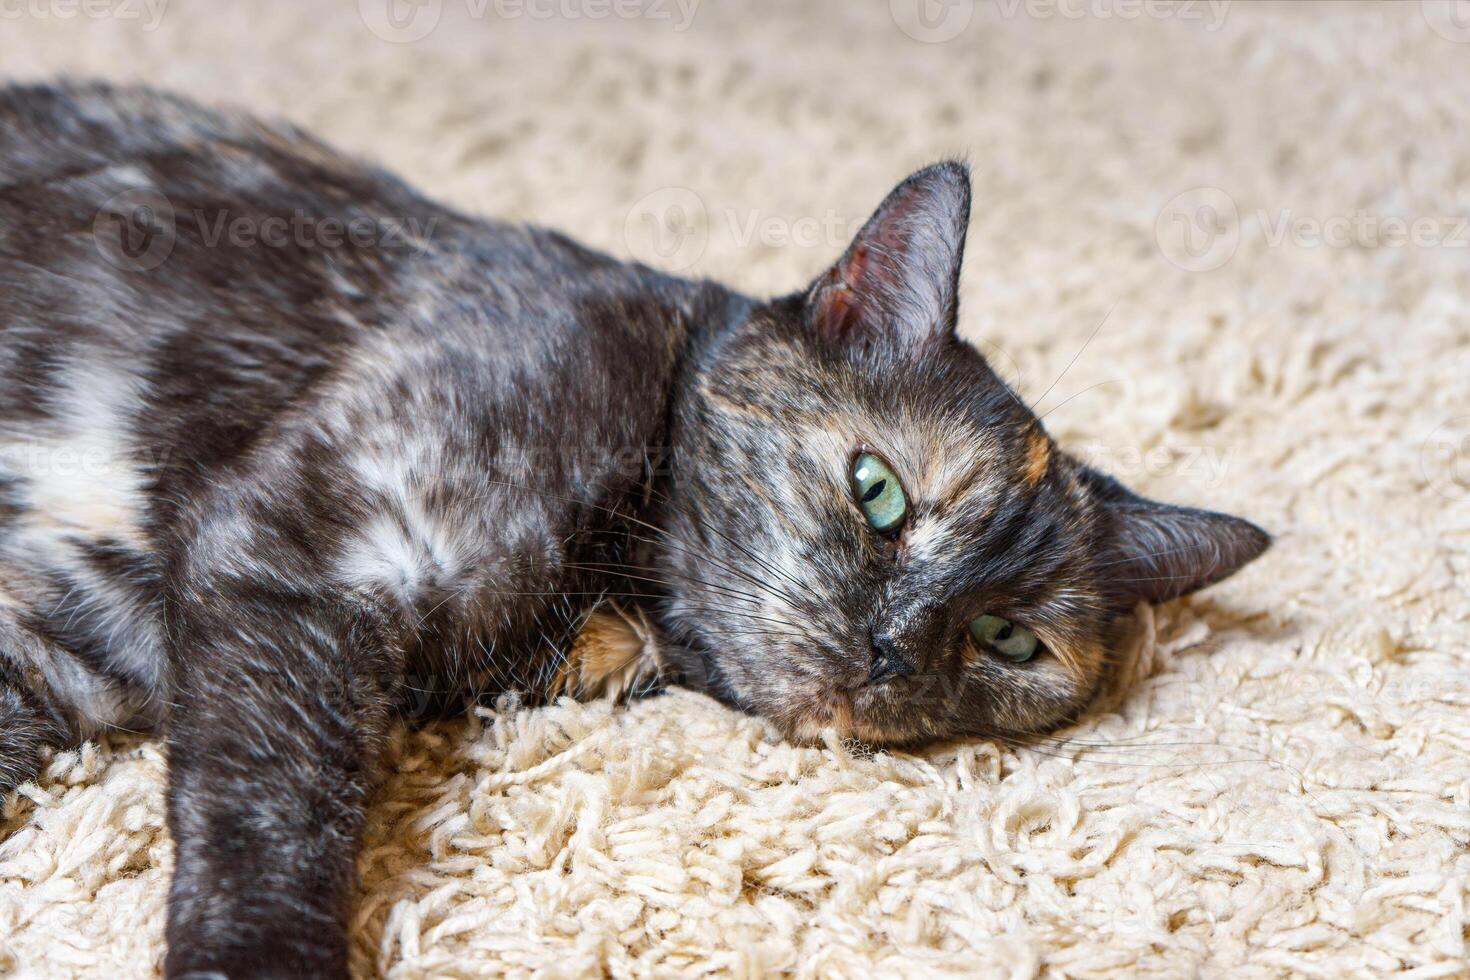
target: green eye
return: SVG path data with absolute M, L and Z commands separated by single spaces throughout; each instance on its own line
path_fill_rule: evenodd
M 971 635 L 977 643 L 986 649 L 1008 660 L 1018 663 L 1030 660 L 1040 648 L 1039 638 L 1032 632 L 1017 626 L 1007 619 L 991 615 L 982 615 L 972 620 L 969 627 Z
M 907 512 L 907 500 L 897 476 L 883 460 L 871 454 L 863 453 L 855 459 L 851 474 L 854 495 L 869 525 L 881 534 L 893 531 L 903 523 Z

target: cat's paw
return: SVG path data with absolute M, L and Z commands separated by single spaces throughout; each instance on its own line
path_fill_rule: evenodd
M 652 690 L 657 686 L 660 674 L 659 645 L 655 629 L 640 610 L 626 610 L 610 605 L 602 607 L 587 617 L 548 692 L 549 700 L 566 694 L 581 701 L 604 697 L 620 701 Z

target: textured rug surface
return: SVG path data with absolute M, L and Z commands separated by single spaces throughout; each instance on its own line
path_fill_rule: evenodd
M 963 328 L 1042 410 L 1059 440 L 1148 493 L 1245 514 L 1278 534 L 1276 548 L 1235 580 L 1139 617 L 1119 681 L 1084 722 L 1030 749 L 975 741 L 912 755 L 784 744 L 759 723 L 685 692 L 616 709 L 601 704 L 490 712 L 402 737 L 361 858 L 353 968 L 390 977 L 763 975 L 1466 976 L 1470 822 L 1470 26 L 1464 4 L 1172 5 L 1131 0 L 773 3 L 575 0 L 261 3 L 25 0 L 0 7 L 0 70 L 14 79 L 72 75 L 141 80 L 291 118 L 465 209 L 556 225 L 598 247 L 767 293 L 793 288 L 820 269 L 896 179 L 941 155 L 966 154 L 976 169 L 976 206 L 963 285 Z M 120 737 L 56 756 L 0 813 L 0 975 L 142 977 L 158 970 L 171 846 L 163 827 L 164 764 L 157 742 Z

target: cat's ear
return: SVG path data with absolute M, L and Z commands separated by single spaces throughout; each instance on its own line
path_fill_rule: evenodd
M 964 164 L 952 161 L 933 165 L 911 175 L 892 191 L 835 264 L 813 284 L 807 295 L 807 313 L 812 329 L 825 341 L 870 340 L 881 334 L 906 344 L 951 334 L 956 322 L 959 275 L 970 211 L 971 193 L 969 170 Z
M 1141 600 L 1158 604 L 1219 582 L 1262 554 L 1272 542 L 1268 533 L 1248 521 L 1222 513 L 1161 503 L 1139 496 L 1105 475 L 1089 471 L 1086 476 L 1104 510 L 1105 544 L 1097 567 L 1103 586 L 1126 608 Z

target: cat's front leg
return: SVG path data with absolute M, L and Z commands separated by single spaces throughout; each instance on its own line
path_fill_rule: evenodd
M 174 706 L 168 734 L 170 769 L 168 819 L 176 847 L 176 864 L 169 897 L 166 972 L 169 976 L 280 977 L 345 976 L 347 955 L 346 921 L 354 878 L 354 861 L 365 805 L 373 788 L 400 667 L 388 625 L 370 610 L 333 595 L 314 595 L 259 581 L 211 582 L 208 590 L 189 589 L 173 610 Z

